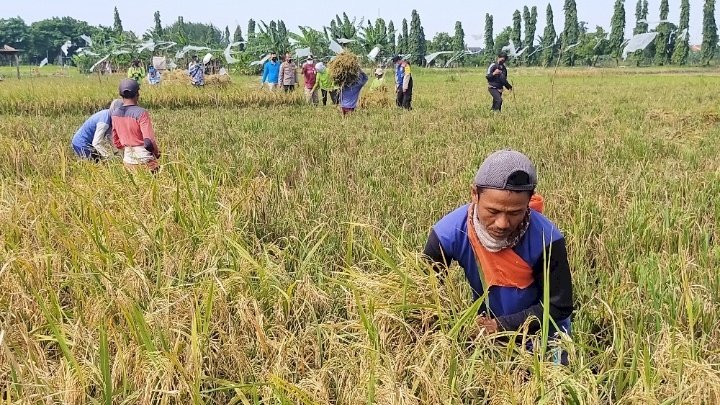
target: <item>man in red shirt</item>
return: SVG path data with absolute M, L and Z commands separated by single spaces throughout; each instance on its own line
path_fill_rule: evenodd
M 112 132 L 114 145 L 119 149 L 123 149 L 124 163 L 127 168 L 133 168 L 146 167 L 153 172 L 157 171 L 159 167 L 158 161 L 160 154 L 150 117 L 146 110 L 138 106 L 140 85 L 132 79 L 125 79 L 120 83 L 119 93 L 123 100 L 123 105 L 112 113 Z
M 308 102 L 314 104 L 312 105 L 317 105 L 319 101 L 317 88 L 315 88 L 317 77 L 317 73 L 312 54 L 307 59 L 306 63 L 302 66 L 302 73 L 304 77 L 304 81 L 305 95 Z

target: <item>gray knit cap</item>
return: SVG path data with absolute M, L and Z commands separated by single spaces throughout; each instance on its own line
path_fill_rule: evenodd
M 474 179 L 474 184 L 482 188 L 517 191 L 534 191 L 537 185 L 537 173 L 535 167 L 529 158 L 522 153 L 512 150 L 501 150 L 493 153 L 487 157 L 480 167 Z

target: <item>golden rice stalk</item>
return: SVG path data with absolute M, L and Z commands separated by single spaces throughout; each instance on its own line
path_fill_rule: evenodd
M 334 84 L 341 87 L 357 82 L 359 79 L 360 65 L 358 57 L 354 54 L 350 52 L 343 52 L 335 57 L 335 59 L 329 63 L 328 68 L 330 73 L 330 77 Z

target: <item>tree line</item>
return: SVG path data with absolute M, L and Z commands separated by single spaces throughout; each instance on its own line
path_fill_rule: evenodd
M 436 64 L 448 63 L 477 65 L 489 63 L 503 49 L 512 56 L 514 64 L 527 66 L 580 65 L 594 66 L 602 60 L 618 63 L 623 59 L 623 50 L 629 39 L 625 35 L 627 20 L 624 0 L 615 0 L 609 32 L 601 26 L 590 29 L 585 21 L 578 21 L 576 0 L 565 0 L 563 7 L 565 22 L 559 34 L 554 25 L 554 11 L 549 3 L 545 11 L 545 29 L 538 34 L 538 7 L 524 7 L 513 12 L 511 25 L 502 28 L 496 34 L 493 15 L 485 14 L 484 46 L 478 49 L 466 47 L 466 36 L 461 21 L 456 21 L 453 32 L 438 32 L 431 40 L 426 37 L 419 13 L 415 10 L 396 27 L 394 21 L 352 19 L 345 13 L 338 15 L 320 29 L 304 26 L 290 32 L 283 20 L 264 22 L 250 19 L 245 27 L 217 27 L 211 24 L 184 21 L 182 16 L 167 26 L 162 23 L 160 12 L 154 12 L 154 26 L 140 35 L 124 29 L 118 9 L 114 9 L 113 26 L 93 25 L 68 17 L 57 17 L 26 24 L 20 17 L 0 19 L 0 45 L 5 44 L 24 51 L 21 58 L 27 63 L 36 63 L 47 57 L 50 61 L 57 60 L 64 55 L 60 47 L 69 40 L 73 42 L 68 54 L 88 45 L 79 36 L 86 35 L 92 39 L 94 53 L 111 52 L 141 41 L 172 42 L 179 46 L 192 45 L 220 49 L 234 42 L 241 42 L 237 49 L 243 62 L 251 61 L 270 51 L 284 53 L 299 48 L 309 48 L 314 55 L 326 56 L 330 41 L 347 40 L 345 45 L 357 53 L 367 53 L 377 46 L 382 56 L 405 54 L 415 65 L 425 65 L 428 54 L 448 52 L 434 60 Z M 654 39 L 645 49 L 634 52 L 628 57 L 637 65 L 685 65 L 689 63 L 709 64 L 717 51 L 718 33 L 715 17 L 715 0 L 704 0 L 703 13 L 702 46 L 699 53 L 691 53 L 689 29 L 690 0 L 680 0 L 680 19 L 676 23 L 668 20 L 669 0 L 661 0 L 657 21 L 650 17 L 647 0 L 636 0 L 634 35 L 653 33 Z M 117 58 L 128 58 L 132 56 L 117 54 Z

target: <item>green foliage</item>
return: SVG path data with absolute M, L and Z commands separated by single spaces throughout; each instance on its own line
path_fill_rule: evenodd
M 426 54 L 426 40 L 421 22 L 420 17 L 417 11 L 413 9 L 411 16 L 410 31 L 408 41 L 408 53 L 410 53 L 412 62 L 417 65 L 422 65 L 424 62 L 424 58 Z
M 701 47 L 701 53 L 702 63 L 706 65 L 710 63 L 715 54 L 718 42 L 718 30 L 715 17 L 715 10 L 716 4 L 715 0 L 705 0 L 703 11 L 703 39 Z
M 684 38 L 679 38 L 672 55 L 672 63 L 678 65 L 686 65 L 688 61 L 689 47 L 689 30 L 690 8 L 689 0 L 681 0 L 680 21 L 676 35 L 684 35 Z
M 164 36 L 164 31 L 162 25 L 160 13 L 159 11 L 155 11 L 154 16 L 154 27 L 153 34 L 158 38 L 162 38 L 163 34 Z
M 452 40 L 452 50 L 459 52 L 466 50 L 465 33 L 461 22 L 458 20 L 455 24 L 455 28 L 454 33 Z
M 554 18 L 551 4 L 548 4 L 546 12 L 546 24 L 543 36 L 541 42 L 541 46 L 543 47 L 541 59 L 542 65 L 546 67 L 550 66 L 555 62 L 557 48 L 556 44 L 557 38 L 557 34 L 554 27 Z
M 0 47 L 4 45 L 8 45 L 16 49 L 25 50 L 27 51 L 30 45 L 30 29 L 20 17 L 13 17 L 15 18 L 0 19 Z
M 616 0 L 613 14 L 611 22 L 611 30 L 609 42 L 609 50 L 612 56 L 616 59 L 616 63 L 618 63 L 622 53 L 626 23 L 625 6 L 625 0 Z
M 392 55 L 397 54 L 397 45 L 396 41 L 397 33 L 393 21 L 390 21 L 388 25 L 387 31 L 388 41 L 388 52 Z
M 610 42 L 607 38 L 607 33 L 601 26 L 597 26 L 595 32 L 591 33 L 585 33 L 581 34 L 580 43 L 576 51 L 576 55 L 578 62 L 588 66 L 595 66 L 601 57 L 608 54 L 611 46 Z
M 117 7 L 114 7 L 113 22 L 113 29 L 114 31 L 117 36 L 122 36 L 124 32 L 122 22 Z
M 521 25 L 522 23 L 522 19 L 521 14 L 519 10 L 514 10 L 512 21 L 513 19 L 512 31 L 510 39 L 515 47 L 518 51 L 523 48 L 522 37 L 522 29 Z
M 534 43 L 535 39 L 538 15 L 537 14 L 537 7 L 533 6 L 529 11 L 527 7 L 524 7 L 523 14 L 523 18 L 525 26 L 525 33 L 524 44 L 527 48 L 522 57 L 525 65 L 532 66 L 536 65 L 538 60 L 538 53 L 535 52 L 535 47 Z
M 398 53 L 402 54 L 406 54 L 410 52 L 409 45 L 409 34 L 408 23 L 407 19 L 403 19 L 402 23 L 401 32 L 401 36 L 399 37 L 398 44 L 399 49 Z
M 295 49 L 304 48 L 309 48 L 314 56 L 319 57 L 327 56 L 328 53 L 329 41 L 324 33 L 309 27 L 300 26 L 299 28 L 300 34 L 289 32 L 287 36 L 295 41 L 294 45 Z
M 661 22 L 658 26 L 656 30 L 658 34 L 655 40 L 655 64 L 661 66 L 668 62 L 672 52 L 669 45 L 671 28 L 671 23 Z M 660 9 L 660 20 L 666 20 L 669 13 L 669 7 L 668 0 L 661 0 Z
M 580 33 L 577 13 L 577 9 L 575 0 L 565 0 L 563 11 L 565 12 L 565 22 L 564 29 L 561 35 L 560 42 L 561 42 L 562 62 L 565 66 L 574 66 L 575 62 L 575 56 L 576 50 L 570 48 L 571 45 L 575 45 L 579 40 Z
M 494 18 L 490 13 L 486 13 L 485 19 L 485 23 L 484 44 L 485 50 L 484 55 L 486 63 L 490 63 L 490 61 L 494 60 L 495 47 L 494 32 Z

